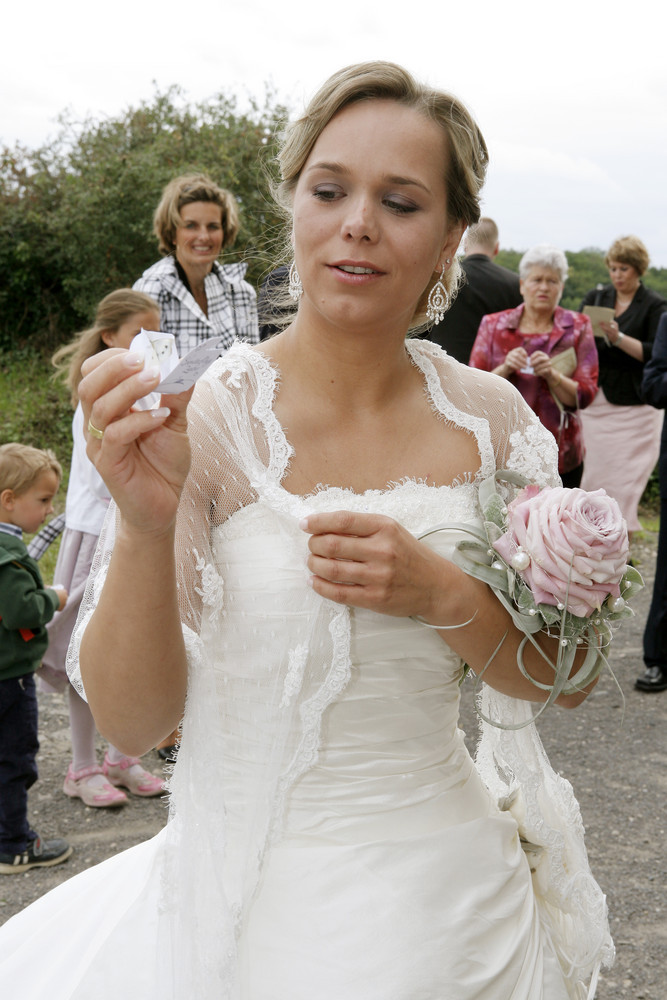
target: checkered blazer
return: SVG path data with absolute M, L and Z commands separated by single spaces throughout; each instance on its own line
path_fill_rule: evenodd
M 28 553 L 34 560 L 39 560 L 49 547 L 62 533 L 65 527 L 65 512 L 56 516 L 39 531 L 27 546 Z
M 178 275 L 174 258 L 167 256 L 148 268 L 132 287 L 152 297 L 159 304 L 161 320 L 160 330 L 175 335 L 178 354 L 182 357 L 199 344 L 213 336 L 224 336 L 226 340 L 225 350 L 237 339 L 253 343 L 259 343 L 256 292 L 245 279 L 246 265 L 241 263 L 222 265 L 215 262 L 204 282 L 208 305 L 208 318 L 203 312 Z

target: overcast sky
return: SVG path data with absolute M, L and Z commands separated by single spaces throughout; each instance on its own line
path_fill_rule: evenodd
M 112 116 L 141 101 L 175 83 L 184 88 L 188 100 L 201 101 L 221 91 L 263 97 L 265 82 L 272 82 L 280 98 L 297 109 L 330 73 L 352 62 L 380 58 L 401 63 L 426 82 L 458 94 L 474 112 L 490 145 L 491 165 L 482 208 L 498 222 L 503 247 L 522 250 L 542 241 L 575 251 L 591 245 L 606 248 L 615 237 L 633 232 L 643 239 L 656 266 L 667 267 L 667 62 L 664 55 L 667 18 L 663 4 L 578 0 L 538 3 L 533 0 L 436 0 L 359 0 L 355 3 L 308 0 L 167 0 L 150 4 L 143 0 L 115 0 L 96 6 L 82 0 L 32 0 L 29 4 L 4 4 L 2 19 L 3 53 L 0 63 L 0 145 L 38 146 L 57 132 L 56 116 L 67 107 L 76 115 Z

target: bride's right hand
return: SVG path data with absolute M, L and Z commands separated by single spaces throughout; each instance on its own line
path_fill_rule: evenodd
M 190 449 L 187 431 L 186 409 L 193 390 L 162 397 L 163 406 L 158 410 L 133 411 L 131 407 L 139 399 L 155 389 L 161 379 L 158 369 L 144 368 L 143 355 L 119 349 L 109 349 L 93 356 L 82 366 L 83 378 L 79 385 L 79 395 L 82 406 L 87 440 L 87 454 L 106 484 L 121 513 L 125 525 L 141 532 L 159 532 L 172 528 L 182 488 L 190 466 Z M 89 423 L 104 434 L 101 439 L 89 433 Z

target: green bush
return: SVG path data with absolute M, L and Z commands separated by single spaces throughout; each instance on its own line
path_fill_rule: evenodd
M 47 359 L 34 353 L 22 352 L 0 353 L 0 397 L 3 401 L 0 419 L 0 443 L 14 441 L 40 448 L 52 448 L 64 468 L 69 465 L 71 450 L 71 432 L 72 412 L 69 399 L 69 393 L 63 385 L 55 383 L 51 377 L 52 369 Z
M 0 398 L 2 402 L 0 413 L 0 445 L 13 440 L 40 448 L 51 448 L 62 466 L 64 478 L 54 500 L 55 513 L 64 512 L 72 449 L 71 429 L 72 413 L 68 392 L 64 385 L 53 382 L 49 360 L 34 353 L 16 351 L 11 354 L 0 352 Z M 42 576 L 47 583 L 52 582 L 60 542 L 60 538 L 49 547 L 40 561 Z M 27 534 L 24 540 L 28 543 L 33 536 Z

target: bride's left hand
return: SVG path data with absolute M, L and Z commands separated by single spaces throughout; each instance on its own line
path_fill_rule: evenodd
M 427 621 L 447 624 L 446 592 L 461 571 L 424 545 L 393 519 L 382 515 L 338 511 L 311 515 L 301 523 L 302 529 L 310 534 L 307 565 L 313 575 L 310 580 L 311 586 L 321 596 L 335 602 L 400 617 L 419 615 Z
M 393 519 L 380 515 L 340 511 L 331 513 L 311 515 L 301 522 L 302 529 L 310 534 L 308 566 L 312 574 L 310 584 L 318 594 L 337 603 L 399 617 L 418 616 L 433 625 L 448 628 L 440 636 L 477 672 L 484 670 L 486 682 L 503 693 L 530 701 L 546 700 L 545 690 L 538 688 L 517 669 L 517 649 L 523 634 L 514 628 L 505 610 L 486 585 L 474 579 L 414 537 Z M 531 675 L 546 686 L 553 681 L 553 670 L 530 646 L 527 653 L 527 666 Z M 576 707 L 586 696 L 592 685 L 581 692 L 557 698 L 557 703 L 565 707 Z M 544 641 L 555 655 L 557 638 Z

